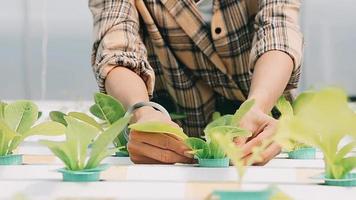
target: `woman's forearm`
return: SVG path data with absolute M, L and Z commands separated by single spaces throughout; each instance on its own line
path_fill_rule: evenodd
M 257 61 L 254 70 L 250 91 L 248 99 L 256 99 L 256 106 L 264 112 L 266 113 L 270 112 L 273 107 L 278 99 L 283 93 L 287 85 L 292 73 L 293 69 L 293 61 L 291 57 L 287 54 L 283 52 L 279 51 L 269 51 L 260 57 Z
M 129 69 L 122 67 L 116 67 L 109 73 L 107 77 L 105 82 L 105 86 L 107 93 L 116 98 L 127 108 L 132 105 L 139 102 L 145 101 L 149 101 L 149 98 L 145 83 L 144 82 L 141 77 Z

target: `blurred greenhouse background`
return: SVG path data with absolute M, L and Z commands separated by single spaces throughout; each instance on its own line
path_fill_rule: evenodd
M 91 42 L 92 34 L 92 20 L 87 4 L 88 0 L 0 0 L 0 61 L 0 99 L 17 99 L 21 98 L 53 100 L 92 100 L 92 95 L 97 89 L 90 65 Z M 356 96 L 356 68 L 354 59 L 356 50 L 356 28 L 355 13 L 356 5 L 354 0 L 305 0 L 303 2 L 302 25 L 305 36 L 305 55 L 302 81 L 300 89 L 330 85 L 337 85 L 345 88 L 351 96 Z

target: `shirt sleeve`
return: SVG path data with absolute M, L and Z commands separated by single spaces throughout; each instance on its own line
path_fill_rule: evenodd
M 152 95 L 155 81 L 154 71 L 147 61 L 147 52 L 139 33 L 140 26 L 138 13 L 135 6 L 134 0 L 89 0 L 89 7 L 93 15 L 94 31 L 94 39 L 92 51 L 91 62 L 98 85 L 101 92 L 106 92 L 105 87 L 105 80 L 109 72 L 114 68 L 119 66 L 129 68 L 143 79 L 146 84 L 147 89 L 150 96 Z
M 287 90 L 292 89 L 297 87 L 300 77 L 303 49 L 303 36 L 300 30 L 299 21 L 300 0 L 259 0 L 259 10 L 256 15 L 255 22 L 255 27 L 256 31 L 254 36 L 250 59 L 250 67 L 253 67 L 260 56 L 269 51 L 274 50 L 285 52 L 293 59 L 294 65 L 293 72 L 287 86 Z

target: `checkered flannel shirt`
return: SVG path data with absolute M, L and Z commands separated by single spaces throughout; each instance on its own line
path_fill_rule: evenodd
M 287 53 L 294 60 L 294 69 L 285 92 L 297 87 L 300 75 L 300 69 L 302 57 L 303 40 L 298 21 L 300 5 L 300 0 L 214 0 L 212 21 L 210 25 L 205 24 L 193 0 L 89 0 L 89 6 L 93 15 L 94 27 L 94 39 L 92 55 L 92 65 L 100 90 L 105 93 L 104 81 L 107 75 L 115 67 L 120 66 L 129 68 L 140 76 L 146 84 L 149 95 L 155 99 L 169 99 L 176 112 L 185 113 L 188 117 L 180 122 L 187 133 L 191 136 L 202 136 L 202 130 L 211 119 L 211 115 L 215 110 L 216 100 L 222 97 L 231 100 L 245 100 L 249 92 L 254 65 L 259 57 L 268 51 L 275 50 Z

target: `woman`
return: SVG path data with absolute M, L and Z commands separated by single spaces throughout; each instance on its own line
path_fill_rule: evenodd
M 161 121 L 177 125 L 163 113 L 146 104 L 139 104 L 151 100 L 159 103 L 172 112 L 186 113 L 187 118 L 178 122 L 189 135 L 198 137 L 203 134 L 202 130 L 210 120 L 213 112 L 233 113 L 245 99 L 255 99 L 256 103 L 252 110 L 245 116 L 240 125 L 253 132 L 253 136 L 246 141 L 236 141 L 237 145 L 242 145 L 247 160 L 253 147 L 272 135 L 275 127 L 275 120 L 268 115 L 281 95 L 290 96 L 291 90 L 296 88 L 299 80 L 303 41 L 298 22 L 300 0 L 146 0 L 90 0 L 89 4 L 94 20 L 94 41 L 92 59 L 92 64 L 98 84 L 102 92 L 106 92 L 118 99 L 128 108 L 135 106 L 134 121 L 138 122 L 153 121 Z M 144 134 L 132 131 L 128 145 L 131 160 L 136 163 L 174 163 L 179 162 L 188 163 L 192 162 L 191 156 L 186 153 L 187 149 L 183 142 L 164 134 Z M 257 164 L 264 164 L 280 152 L 280 147 L 273 142 L 266 150 Z

